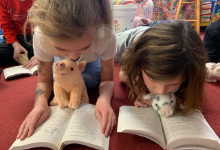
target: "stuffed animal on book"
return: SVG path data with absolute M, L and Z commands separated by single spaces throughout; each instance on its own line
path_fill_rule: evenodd
M 84 80 L 81 74 L 84 70 L 87 63 L 88 62 L 84 61 L 76 63 L 70 59 L 64 59 L 64 60 L 56 62 L 53 67 L 54 86 L 54 97 L 52 101 L 49 103 L 52 105 L 59 105 L 60 108 L 68 107 L 72 109 L 76 109 L 79 107 L 80 103 L 89 103 L 89 100 L 87 92 L 87 88 L 86 88 Z
M 169 93 L 167 94 L 161 95 L 157 95 L 149 94 L 143 95 L 143 98 L 146 99 L 151 99 L 151 104 L 154 110 L 160 115 L 165 117 L 169 117 L 170 116 L 174 113 L 176 105 L 176 98 L 174 94 L 173 93 Z
M 206 81 L 211 82 L 217 82 L 217 79 L 220 79 L 220 63 L 206 63 L 207 71 L 207 76 Z

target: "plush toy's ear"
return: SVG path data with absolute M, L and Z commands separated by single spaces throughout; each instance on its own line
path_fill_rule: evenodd
M 79 67 L 81 74 L 83 72 L 87 63 L 87 61 L 81 61 L 83 62 L 78 62 L 77 65 Z

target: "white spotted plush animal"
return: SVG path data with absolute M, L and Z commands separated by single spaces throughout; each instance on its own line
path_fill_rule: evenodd
M 154 110 L 160 115 L 166 117 L 168 117 L 172 115 L 175 109 L 176 105 L 176 98 L 174 94 L 173 93 L 169 93 L 164 95 L 159 95 L 147 94 L 142 97 L 145 99 L 151 99 L 151 103 Z

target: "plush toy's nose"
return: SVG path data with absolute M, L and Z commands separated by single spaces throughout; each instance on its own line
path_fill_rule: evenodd
M 63 62 L 57 62 L 54 67 L 57 71 L 63 71 L 61 70 L 65 69 L 65 63 Z

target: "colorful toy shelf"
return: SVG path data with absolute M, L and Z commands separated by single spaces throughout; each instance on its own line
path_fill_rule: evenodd
M 211 10 L 212 6 L 212 0 L 201 0 L 200 11 L 200 26 L 208 26 L 210 23 Z
M 212 6 L 212 11 L 210 23 L 215 21 L 219 19 L 220 17 L 220 0 L 216 1 L 215 0 Z
M 200 22 L 200 26 L 209 26 L 210 22 Z
M 218 19 L 220 15 L 220 0 L 201 0 L 200 15 L 201 13 L 200 18 L 200 26 L 207 26 L 211 23 Z

